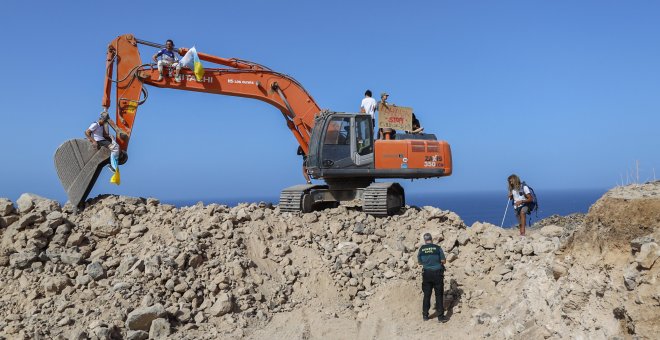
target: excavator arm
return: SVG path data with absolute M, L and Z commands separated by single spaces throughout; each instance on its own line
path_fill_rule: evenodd
M 137 109 L 146 99 L 146 91 L 144 85 L 166 88 L 251 98 L 263 101 L 274 106 L 282 113 L 288 127 L 304 151 L 308 152 L 310 135 L 314 122 L 314 118 L 321 110 L 309 93 L 294 79 L 287 75 L 273 71 L 259 64 L 237 59 L 228 59 L 198 52 L 199 59 L 212 63 L 225 66 L 225 68 L 206 68 L 201 81 L 197 81 L 191 70 L 181 69 L 182 82 L 175 82 L 173 78 L 165 77 L 158 82 L 158 70 L 151 64 L 142 64 L 137 45 L 142 44 L 154 47 L 165 47 L 161 45 L 140 40 L 129 34 L 117 37 L 108 47 L 104 93 L 102 106 L 106 109 L 110 108 L 113 83 L 116 84 L 116 123 L 118 130 L 118 141 L 122 150 L 126 151 L 135 121 Z M 182 48 L 177 51 L 183 56 L 189 49 Z M 116 66 L 116 78 L 111 77 Z
M 315 117 L 321 110 L 309 93 L 292 77 L 269 69 L 259 64 L 238 59 L 228 59 L 198 52 L 199 59 L 225 67 L 206 68 L 203 76 L 199 82 L 191 70 L 181 68 L 181 82 L 176 82 L 172 77 L 164 77 L 160 81 L 158 70 L 151 62 L 143 63 L 137 46 L 141 44 L 162 49 L 163 45 L 140 40 L 129 34 L 116 37 L 108 46 L 103 100 L 102 105 L 106 113 L 110 109 L 112 90 L 115 89 L 115 99 L 116 113 L 114 121 L 110 120 L 110 124 L 116 133 L 118 143 L 122 152 L 120 163 L 126 162 L 128 147 L 136 119 L 138 107 L 146 102 L 148 96 L 147 85 L 157 87 L 251 98 L 263 101 L 277 108 L 282 114 L 288 127 L 306 155 L 309 151 L 310 135 L 315 121 Z M 84 202 L 95 183 L 102 169 L 109 161 L 109 152 L 106 148 L 96 149 L 84 139 L 74 139 L 63 143 L 55 152 L 55 165 L 58 175 L 71 203 L 79 207 Z M 189 49 L 179 48 L 178 53 L 183 56 Z

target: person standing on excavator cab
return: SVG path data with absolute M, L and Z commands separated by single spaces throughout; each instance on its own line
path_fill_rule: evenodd
M 97 121 L 93 122 L 85 132 L 87 139 L 91 142 L 93 146 L 97 149 L 102 146 L 109 146 L 111 143 L 111 139 L 108 131 L 106 128 L 106 124 L 109 120 L 109 116 L 107 112 L 102 112 L 100 116 Z
M 389 133 L 390 137 L 390 139 L 394 139 L 396 132 L 395 130 L 390 128 L 386 128 L 384 129 L 380 128 L 379 130 L 378 128 L 378 138 L 380 139 L 384 139 L 385 137 L 385 133 Z M 386 92 L 382 92 L 381 95 L 381 99 L 377 104 L 377 110 L 381 105 L 381 104 L 385 106 L 390 105 L 387 101 L 389 96 L 390 95 Z
M 152 57 L 153 61 L 157 63 L 159 74 L 158 82 L 163 79 L 163 69 L 166 65 L 169 69 L 168 73 L 171 78 L 171 69 L 175 67 L 175 81 L 180 83 L 180 75 L 179 75 L 181 67 L 178 58 L 175 54 L 173 41 L 170 39 L 168 39 L 165 44 L 166 48 L 162 49 L 158 52 Z M 161 57 L 160 61 L 157 57 Z
M 365 94 L 365 98 L 363 99 L 361 103 L 360 110 L 361 113 L 365 113 L 370 115 L 372 120 L 372 127 L 375 127 L 375 112 L 377 104 L 374 98 L 372 98 L 372 93 L 370 90 L 366 90 Z

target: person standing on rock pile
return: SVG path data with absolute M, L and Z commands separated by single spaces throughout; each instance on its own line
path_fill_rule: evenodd
M 441 247 L 432 243 L 432 235 L 426 232 L 423 236 L 425 244 L 420 247 L 418 255 L 418 263 L 423 266 L 422 275 L 423 307 L 423 321 L 429 320 L 429 316 L 430 302 L 432 290 L 435 290 L 436 310 L 439 323 L 447 321 L 444 311 L 443 293 L 444 289 L 444 275 L 446 259 L 443 251 Z
M 530 205 L 533 201 L 530 188 L 526 185 L 522 185 L 520 178 L 517 175 L 513 174 L 508 177 L 509 200 L 513 199 L 514 211 L 519 223 L 520 236 L 525 236 L 526 220 L 526 215 L 529 211 Z

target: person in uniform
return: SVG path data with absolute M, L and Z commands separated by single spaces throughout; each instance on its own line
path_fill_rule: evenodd
M 423 266 L 422 275 L 422 284 L 423 298 L 422 313 L 424 322 L 429 320 L 429 316 L 430 302 L 432 291 L 435 290 L 435 306 L 437 313 L 438 322 L 447 322 L 444 312 L 443 294 L 444 286 L 444 275 L 446 259 L 443 251 L 440 246 L 432 243 L 432 237 L 430 233 L 425 233 L 423 236 L 425 244 L 420 247 L 418 255 L 418 263 Z

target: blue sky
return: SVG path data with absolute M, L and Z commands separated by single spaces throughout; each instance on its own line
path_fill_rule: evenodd
M 200 2 L 204 10 L 199 15 L 180 2 L 92 1 L 68 5 L 58 2 L 7 0 L 0 14 L 3 47 L 3 76 L 0 85 L 0 145 L 2 152 L 0 171 L 0 196 L 15 199 L 25 191 L 60 200 L 66 200 L 53 166 L 53 152 L 65 140 L 80 137 L 101 109 L 106 45 L 119 34 L 132 33 L 141 39 L 158 42 L 173 38 L 178 48 L 195 45 L 200 52 L 255 61 L 297 78 L 322 108 L 355 113 L 366 89 L 390 92 L 390 102 L 413 107 L 426 130 L 451 143 L 455 173 L 449 178 L 401 182 L 409 193 L 504 190 L 507 176 L 515 172 L 537 189 L 608 188 L 624 181 L 639 160 L 641 182 L 660 175 L 660 34 L 660 3 L 651 1 L 375 1 L 353 2 L 274 1 Z M 151 88 L 148 102 L 140 107 L 129 151 L 129 162 L 122 167 L 122 186 L 109 185 L 110 171 L 103 173 L 90 196 L 107 193 L 160 198 L 166 200 L 235 197 L 276 197 L 282 188 L 303 182 L 296 142 L 275 107 L 251 99 Z M 142 49 L 143 59 L 148 59 L 156 49 Z

